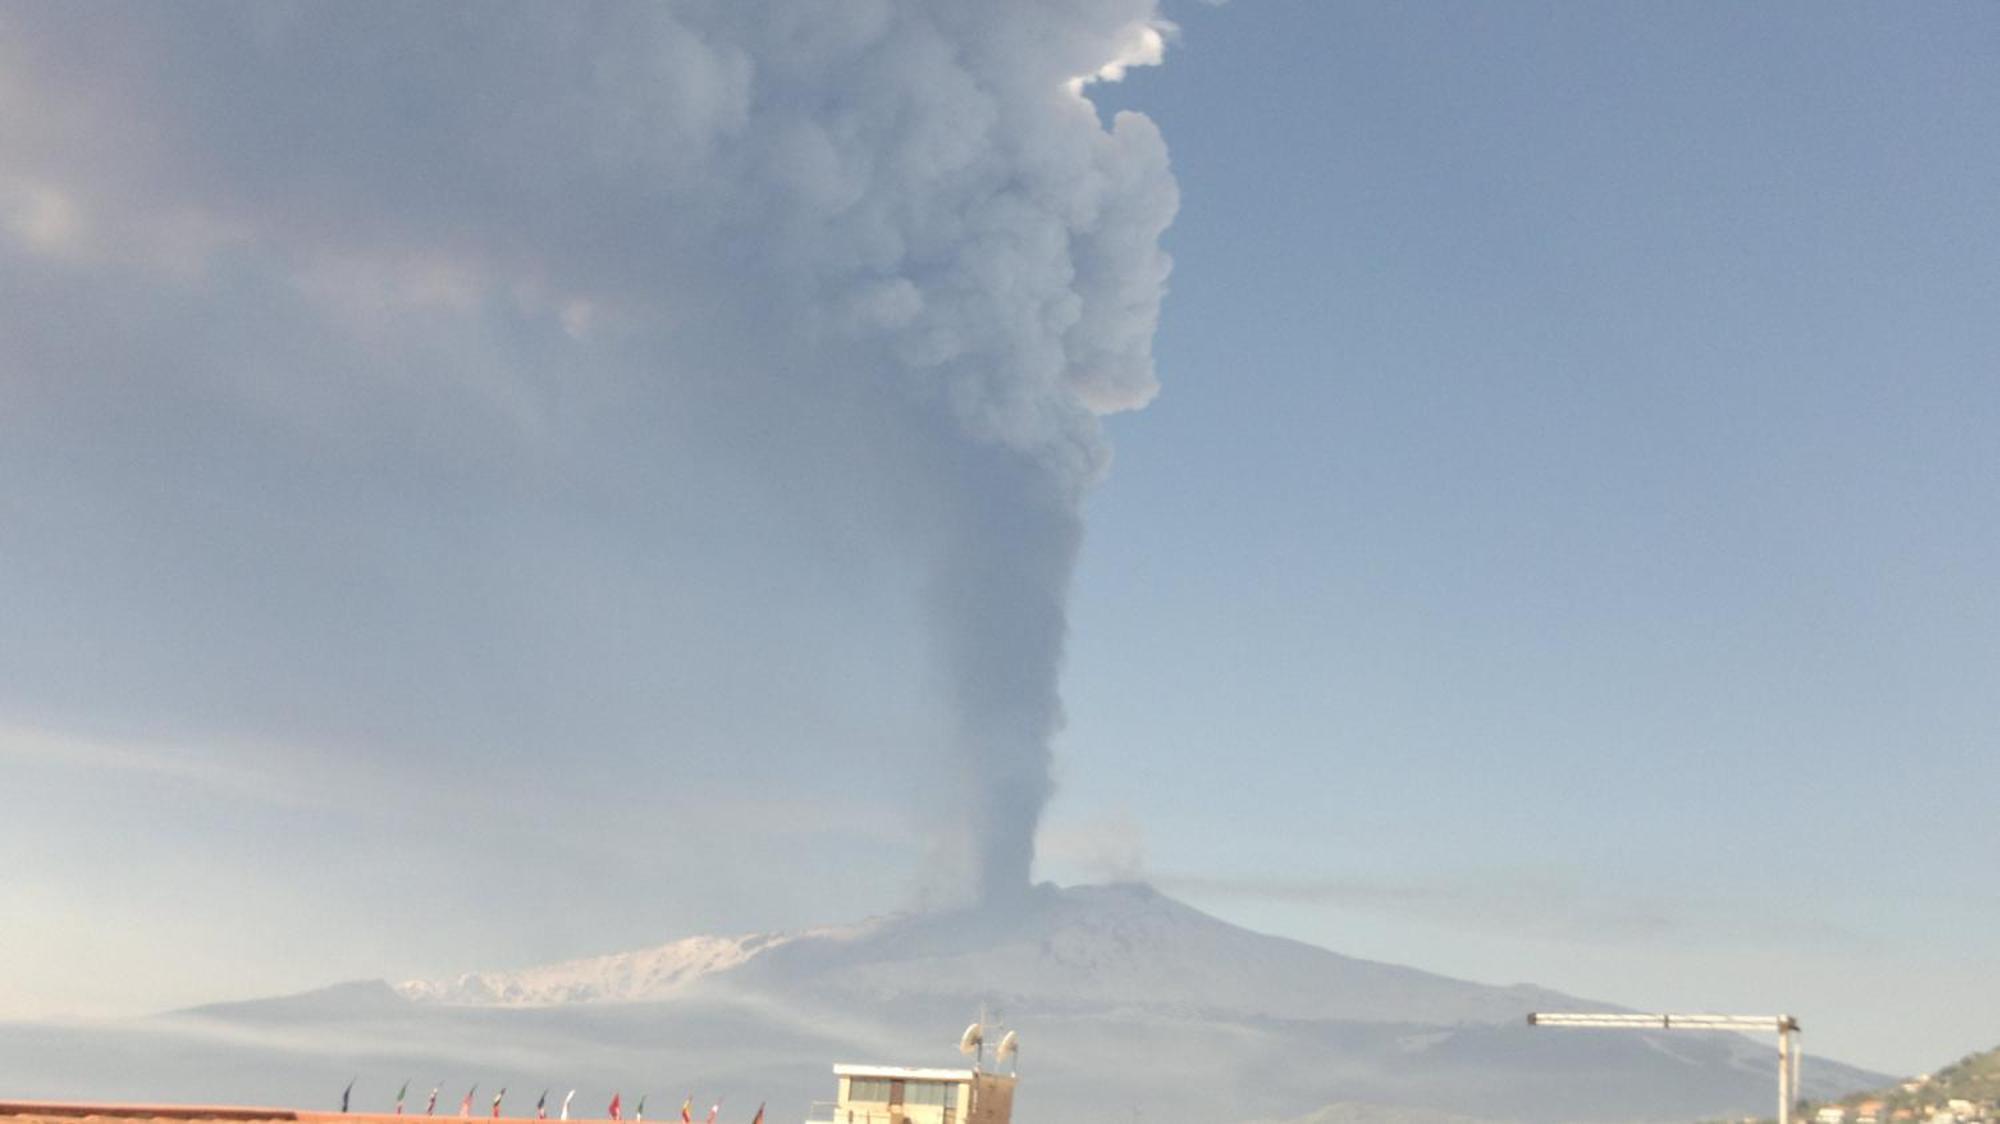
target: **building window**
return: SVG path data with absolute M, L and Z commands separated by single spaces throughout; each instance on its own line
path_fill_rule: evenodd
M 886 1103 L 890 1100 L 891 1090 L 891 1081 L 884 1079 L 850 1078 L 848 1099 L 852 1102 Z
M 919 1082 L 914 1081 L 906 1083 L 905 1098 L 906 1104 L 941 1107 L 948 1110 L 955 1109 L 957 1104 L 958 1083 L 949 1082 Z

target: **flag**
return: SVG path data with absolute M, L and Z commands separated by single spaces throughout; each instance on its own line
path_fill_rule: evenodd
M 764 1124 L 765 1107 L 765 1103 L 760 1103 L 759 1107 L 751 1124 Z
M 471 1107 L 474 1095 L 477 1089 L 476 1083 L 468 1092 L 462 1101 L 459 1113 L 460 1117 L 469 1117 Z
M 434 1085 L 429 1095 L 425 1115 L 429 1116 L 433 1115 L 441 1085 Z
M 644 1119 L 644 1110 L 646 1099 L 646 1094 L 642 1094 L 635 1107 L 634 1120 L 643 1124 Z
M 502 1087 L 492 1100 L 492 1117 L 497 1119 L 500 1115 L 501 1104 L 506 1091 L 505 1087 Z
M 343 1091 L 340 1101 L 340 1112 L 344 1114 L 349 1111 L 349 1104 L 351 1092 L 356 1079 L 351 1079 Z
M 406 1079 L 397 1093 L 395 1105 L 395 1115 L 402 1115 L 404 1111 L 404 1105 L 407 1092 L 410 1082 Z
M 570 1119 L 569 1112 L 571 1101 L 575 1095 L 577 1090 L 571 1089 L 563 1100 L 560 1115 L 561 1120 L 566 1121 Z
M 686 1098 L 681 1109 L 681 1118 L 682 1124 L 692 1124 L 691 1110 L 692 1100 L 691 1095 Z
M 610 1103 L 608 1111 L 609 1118 L 614 1121 L 622 1120 L 621 1109 L 621 1094 L 615 1093 Z
M 545 1088 L 542 1092 L 538 1100 L 536 1108 L 536 1119 L 541 1120 L 546 1120 L 546 1103 L 548 1090 Z

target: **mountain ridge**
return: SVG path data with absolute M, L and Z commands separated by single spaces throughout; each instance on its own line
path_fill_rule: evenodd
M 951 1049 L 957 1030 L 982 1007 L 1022 1034 L 1021 1124 L 1082 1124 L 1131 1114 L 1196 1121 L 1290 1120 L 1332 1105 L 1367 1105 L 1369 1113 L 1507 1121 L 1683 1120 L 1755 1114 L 1773 1089 L 1772 1050 L 1736 1035 L 1594 1034 L 1534 1030 L 1522 1017 L 1536 1008 L 1616 1009 L 1532 985 L 1491 986 L 1356 957 L 1238 927 L 1141 885 L 1033 887 L 1006 901 L 779 933 L 686 937 L 646 949 L 427 981 L 356 981 L 292 995 L 193 1008 L 115 1028 L 0 1027 L 0 1085 L 28 1095 L 314 1103 L 358 1075 L 389 1088 L 412 1075 L 460 1076 L 492 1086 L 557 1084 L 603 1090 L 682 1086 L 757 1091 L 754 1099 L 803 1106 L 829 1093 L 832 1062 L 963 1063 Z M 1830 1097 L 1883 1080 L 1823 1059 L 1808 1070 L 1809 1095 Z
M 1115 1001 L 1129 1005 L 1187 1007 L 1275 1017 L 1331 1017 L 1498 1022 L 1555 1002 L 1588 1010 L 1613 1008 L 1529 984 L 1491 985 L 1349 956 L 1296 940 L 1246 930 L 1170 898 L 1142 882 L 1062 888 L 1043 883 L 1016 899 L 951 910 L 889 914 L 846 925 L 725 936 L 695 935 L 657 946 L 507 971 L 478 971 L 445 980 L 410 980 L 393 986 L 413 1001 L 474 1006 L 540 1006 L 661 1001 L 709 988 L 813 986 L 852 998 L 886 998 L 913 988 L 924 994 L 958 993 L 975 998 Z M 1338 994 L 1300 983 L 1338 973 Z M 1190 961 L 1211 966 L 1199 979 L 1177 969 Z M 836 970 L 843 974 L 837 986 L 822 978 Z

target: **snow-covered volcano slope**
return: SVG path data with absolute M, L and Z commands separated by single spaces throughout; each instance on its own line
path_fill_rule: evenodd
M 0 1090 L 19 1096 L 173 1097 L 320 1104 L 358 1073 L 357 1106 L 368 1107 L 406 1078 L 497 1088 L 583 1087 L 580 1103 L 617 1090 L 769 1102 L 786 1120 L 831 1092 L 828 1063 L 841 1060 L 955 1065 L 952 1036 L 983 1004 L 1023 1035 L 1020 1124 L 1069 1124 L 1131 1117 L 1219 1123 L 1291 1117 L 1334 1102 L 1403 1106 L 1501 1120 L 1681 1120 L 1764 1111 L 1775 1086 L 1770 1048 L 1732 1035 L 1590 1034 L 1530 1030 L 1522 1017 L 1533 1008 L 1604 1006 L 1532 987 L 1490 987 L 1351 957 L 1234 927 L 1140 886 L 1042 887 L 1002 906 L 885 918 L 846 927 L 730 938 L 696 937 L 648 950 L 439 982 L 352 984 L 298 996 L 212 1007 L 118 1028 L 0 1027 Z M 1810 1093 L 1872 1085 L 1879 1077 L 1821 1061 L 1806 1069 Z
M 1138 884 L 1060 888 L 1043 885 L 1010 902 L 973 909 L 882 918 L 854 926 L 728 938 L 696 937 L 649 949 L 512 972 L 470 974 L 450 981 L 413 981 L 398 986 L 399 993 L 419 1002 L 510 1006 L 650 1002 L 724 989 L 787 997 L 804 995 L 861 1006 L 914 998 L 949 998 L 973 1012 L 982 1001 L 1000 1008 L 1125 1009 L 1169 1013 L 1439 1024 L 1514 1022 L 1538 1006 L 1589 1004 L 1534 987 L 1494 988 L 1339 954 L 1232 926 Z

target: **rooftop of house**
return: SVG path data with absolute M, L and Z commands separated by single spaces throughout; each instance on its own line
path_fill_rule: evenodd
M 969 1069 L 925 1068 L 839 1063 L 832 1068 L 837 1076 L 887 1079 L 970 1082 L 975 1072 Z

